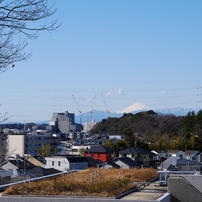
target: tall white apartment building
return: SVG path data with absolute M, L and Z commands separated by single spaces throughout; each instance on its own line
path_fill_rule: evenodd
M 25 154 L 37 155 L 38 153 L 38 151 L 41 147 L 42 146 L 50 144 L 48 145 L 50 145 L 52 150 L 53 150 L 58 147 L 58 146 L 60 143 L 60 137 L 55 135 L 27 135 L 21 134 L 19 135 L 8 135 L 7 138 L 7 145 L 8 155 L 17 154 L 18 154 L 21 156 Z

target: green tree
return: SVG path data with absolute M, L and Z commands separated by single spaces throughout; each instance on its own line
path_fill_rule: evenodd
M 196 148 L 196 143 L 194 135 L 193 135 L 188 139 L 188 143 L 187 146 L 189 150 L 192 150 Z
M 118 140 L 114 143 L 114 147 L 112 148 L 116 151 L 120 151 L 125 149 L 128 148 L 128 144 L 125 139 L 121 139 L 123 140 Z
M 51 148 L 50 144 L 46 144 L 48 145 L 44 145 L 39 148 L 38 152 L 39 156 L 52 156 L 51 149 Z
M 114 146 L 114 143 L 112 139 L 108 139 L 110 140 L 106 140 L 104 144 L 105 147 L 112 148 L 113 150 Z
M 79 150 L 80 155 L 83 156 L 84 156 L 84 154 L 85 148 L 83 147 L 82 146 Z
M 196 119 L 197 121 L 195 114 L 195 113 L 193 110 L 192 112 L 188 112 L 188 114 L 184 117 L 183 122 L 183 129 L 186 136 L 186 138 L 190 136 L 193 131 L 194 127 L 196 124 Z
M 125 142 L 126 140 L 127 145 L 129 148 L 135 146 L 136 139 L 134 134 L 132 130 L 133 129 L 127 128 L 129 129 L 125 129 L 124 132 Z

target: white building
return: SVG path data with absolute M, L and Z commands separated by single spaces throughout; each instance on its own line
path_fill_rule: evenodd
M 17 154 L 18 154 L 21 156 L 25 155 L 23 154 L 29 154 L 36 155 L 38 154 L 38 150 L 42 147 L 40 146 L 49 145 L 50 145 L 52 150 L 53 150 L 58 147 L 58 146 L 60 143 L 60 138 L 59 136 L 49 135 L 9 135 L 7 136 L 8 138 L 7 143 L 8 155 Z
M 45 163 L 45 168 L 52 168 L 56 169 L 60 171 L 75 170 L 83 170 L 87 168 L 88 168 L 88 162 L 86 158 L 84 157 L 68 157 L 70 158 L 63 156 L 55 156 L 51 157 L 45 157 L 46 165 Z
M 83 123 L 84 127 L 84 132 L 88 132 L 98 123 L 93 121 L 91 122 L 85 122 Z

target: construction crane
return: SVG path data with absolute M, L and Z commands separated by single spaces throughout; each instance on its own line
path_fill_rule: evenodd
M 102 93 L 101 94 L 101 95 L 103 99 L 103 103 L 105 104 L 105 108 L 108 115 L 107 118 L 109 118 L 109 115 L 110 111 L 108 109 L 105 101 Z
M 93 122 L 92 114 L 93 114 L 94 107 L 96 96 L 96 94 L 92 100 L 91 99 L 92 103 L 92 110 L 90 111 L 91 117 L 91 122 Z
M 78 109 L 78 111 L 80 114 L 80 124 L 82 124 L 82 111 L 79 107 L 77 102 L 73 94 L 72 96 Z

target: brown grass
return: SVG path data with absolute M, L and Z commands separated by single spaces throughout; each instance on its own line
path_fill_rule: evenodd
M 147 181 L 157 177 L 156 170 L 151 168 L 146 168 L 144 169 L 89 169 L 82 171 L 64 175 L 56 178 L 35 182 L 26 183 L 17 185 L 11 186 L 3 192 L 3 195 L 19 194 L 20 195 L 59 195 L 82 196 L 99 196 L 114 197 L 121 193 L 137 186 L 134 182 L 138 182 Z

